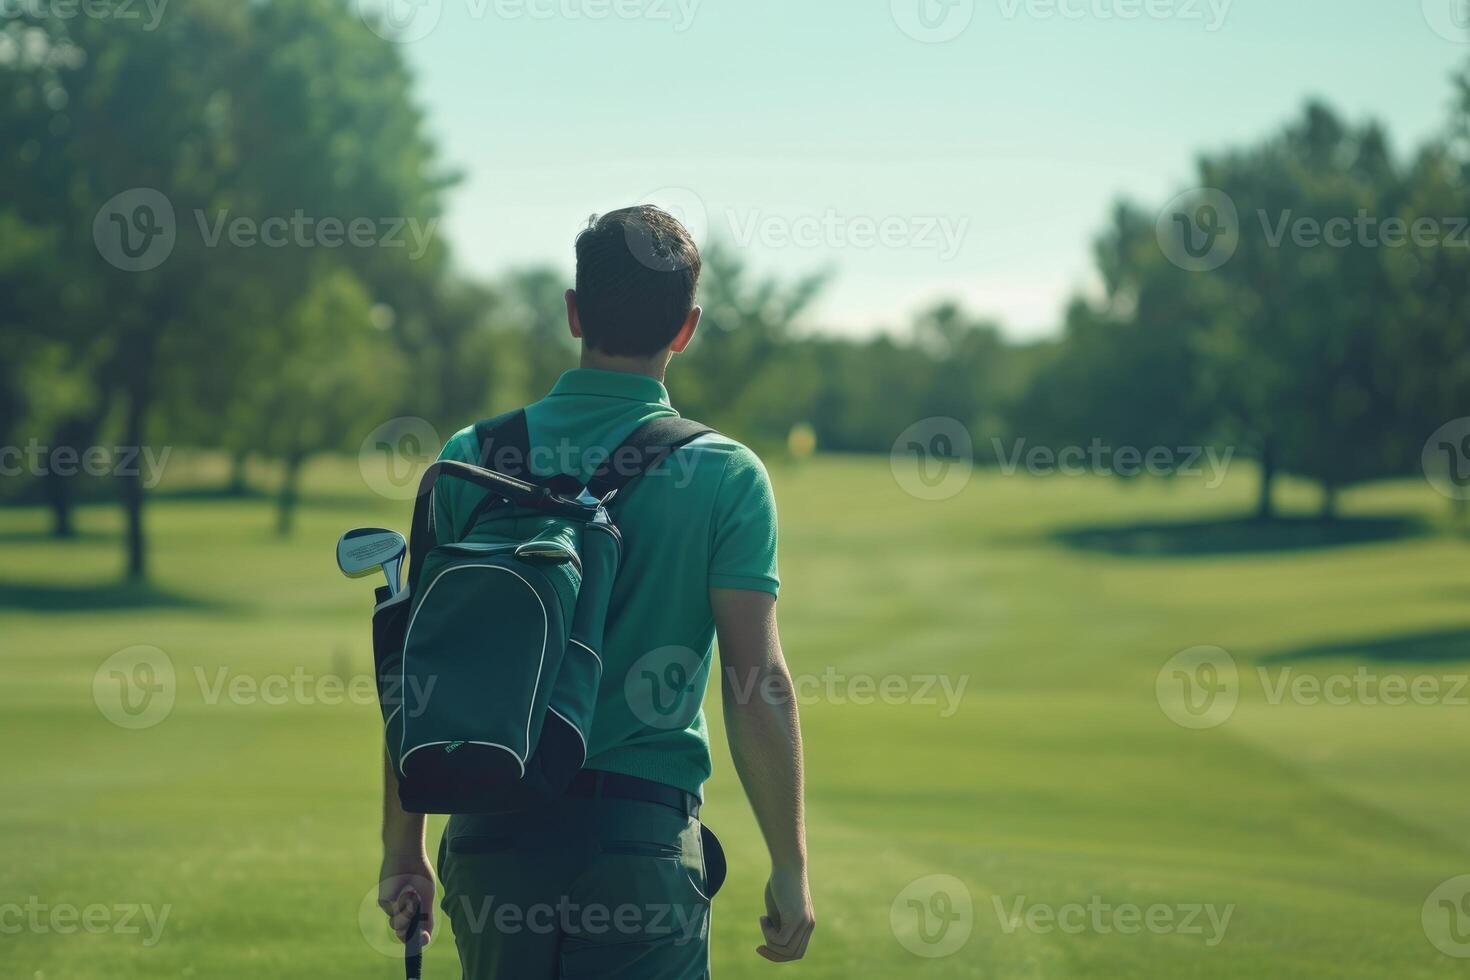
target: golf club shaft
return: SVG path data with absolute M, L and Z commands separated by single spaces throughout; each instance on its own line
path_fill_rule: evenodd
M 391 597 L 398 595 L 402 588 L 401 577 L 402 558 L 395 558 L 381 565 L 386 578 Z
M 405 964 L 406 980 L 420 980 L 422 973 L 422 948 L 419 942 L 418 933 L 422 918 L 422 911 L 416 911 L 410 923 L 407 934 Z

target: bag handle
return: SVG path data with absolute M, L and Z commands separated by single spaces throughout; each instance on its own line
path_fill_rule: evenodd
M 516 505 L 576 520 L 589 521 L 595 519 L 597 507 L 583 504 L 553 492 L 550 487 L 531 483 L 485 468 L 454 460 L 438 460 L 427 468 L 420 480 L 409 535 L 410 560 L 407 581 L 411 590 L 416 587 L 425 555 L 434 547 L 433 502 L 437 480 L 442 476 L 463 480 L 486 490 L 492 499 L 499 498 Z
M 530 470 L 529 462 L 531 450 L 524 408 L 477 422 L 474 427 L 476 462 L 483 468 L 518 478 L 530 483 L 549 486 L 552 492 L 575 498 L 581 490 L 581 484 L 571 476 L 559 475 L 540 480 Z M 487 512 L 502 502 L 501 498 L 488 494 L 466 518 L 458 530 L 457 539 L 464 539 Z

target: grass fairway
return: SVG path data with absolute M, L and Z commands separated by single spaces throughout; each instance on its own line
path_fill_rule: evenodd
M 925 503 L 903 493 L 883 460 L 823 459 L 773 470 L 783 517 L 781 618 L 789 660 L 805 681 L 813 880 L 819 923 L 806 963 L 776 968 L 755 956 L 763 851 L 721 743 L 705 814 L 731 851 L 732 875 L 716 904 L 713 964 L 716 977 L 1295 978 L 1465 976 L 1470 964 L 1436 950 L 1420 916 L 1440 882 L 1470 872 L 1470 691 L 1456 686 L 1470 669 L 1470 545 L 1438 526 L 1446 505 L 1419 481 L 1347 493 L 1341 529 L 1301 524 L 1267 530 L 1224 522 L 1249 509 L 1253 481 L 1242 468 L 1221 488 L 1083 478 L 1034 479 L 979 472 L 957 498 Z M 267 501 L 160 495 L 149 508 L 154 583 L 147 592 L 112 587 L 121 559 L 116 508 L 84 509 L 77 541 L 50 542 L 41 510 L 0 510 L 0 637 L 6 680 L 0 695 L 8 746 L 0 830 L 0 902 L 6 904 L 5 974 L 25 978 L 393 978 L 402 968 L 363 937 L 358 913 L 377 875 L 378 709 L 293 680 L 370 674 L 369 584 L 341 579 L 331 559 L 336 535 L 351 525 L 407 526 L 407 506 L 369 495 L 349 461 L 314 466 L 294 538 L 276 539 Z M 176 668 L 177 700 L 163 722 L 137 731 L 113 725 L 93 701 L 94 674 L 114 652 L 140 645 L 162 649 Z M 1204 644 L 1225 649 L 1238 669 L 1238 704 L 1223 725 L 1195 730 L 1173 723 L 1181 705 L 1157 692 L 1161 669 L 1174 654 Z M 427 977 L 459 976 L 446 930 L 427 953 Z M 141 912 L 120 929 L 127 904 L 169 911 L 156 944 Z M 92 910 L 94 929 L 30 910 L 35 904 Z M 1395 678 L 1420 686 L 1410 703 L 1392 704 Z M 934 677 L 965 689 L 951 712 Z M 1284 488 L 1290 508 L 1312 507 L 1308 492 Z M 1342 695 L 1311 698 L 1313 678 Z

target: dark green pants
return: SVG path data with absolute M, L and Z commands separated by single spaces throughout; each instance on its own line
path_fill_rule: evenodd
M 609 980 L 696 980 L 708 977 L 709 898 L 698 821 L 670 807 L 645 802 L 603 797 L 595 799 L 564 799 L 543 810 L 506 815 L 458 815 L 450 818 L 440 850 L 439 873 L 444 889 L 442 908 L 451 921 L 466 980 L 553 980 L 557 978 L 605 978 Z

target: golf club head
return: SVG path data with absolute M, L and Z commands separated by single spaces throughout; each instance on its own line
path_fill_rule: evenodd
M 339 540 L 336 551 L 337 563 L 344 575 L 353 578 L 364 577 L 381 568 L 385 574 L 390 591 L 395 595 L 401 590 L 401 564 L 407 549 L 407 541 L 401 533 L 383 528 L 358 528 L 346 532 Z
M 517 559 L 533 564 L 561 564 L 574 561 L 575 557 L 572 552 L 563 546 L 552 542 L 534 540 L 520 545 L 514 550 L 514 554 Z

